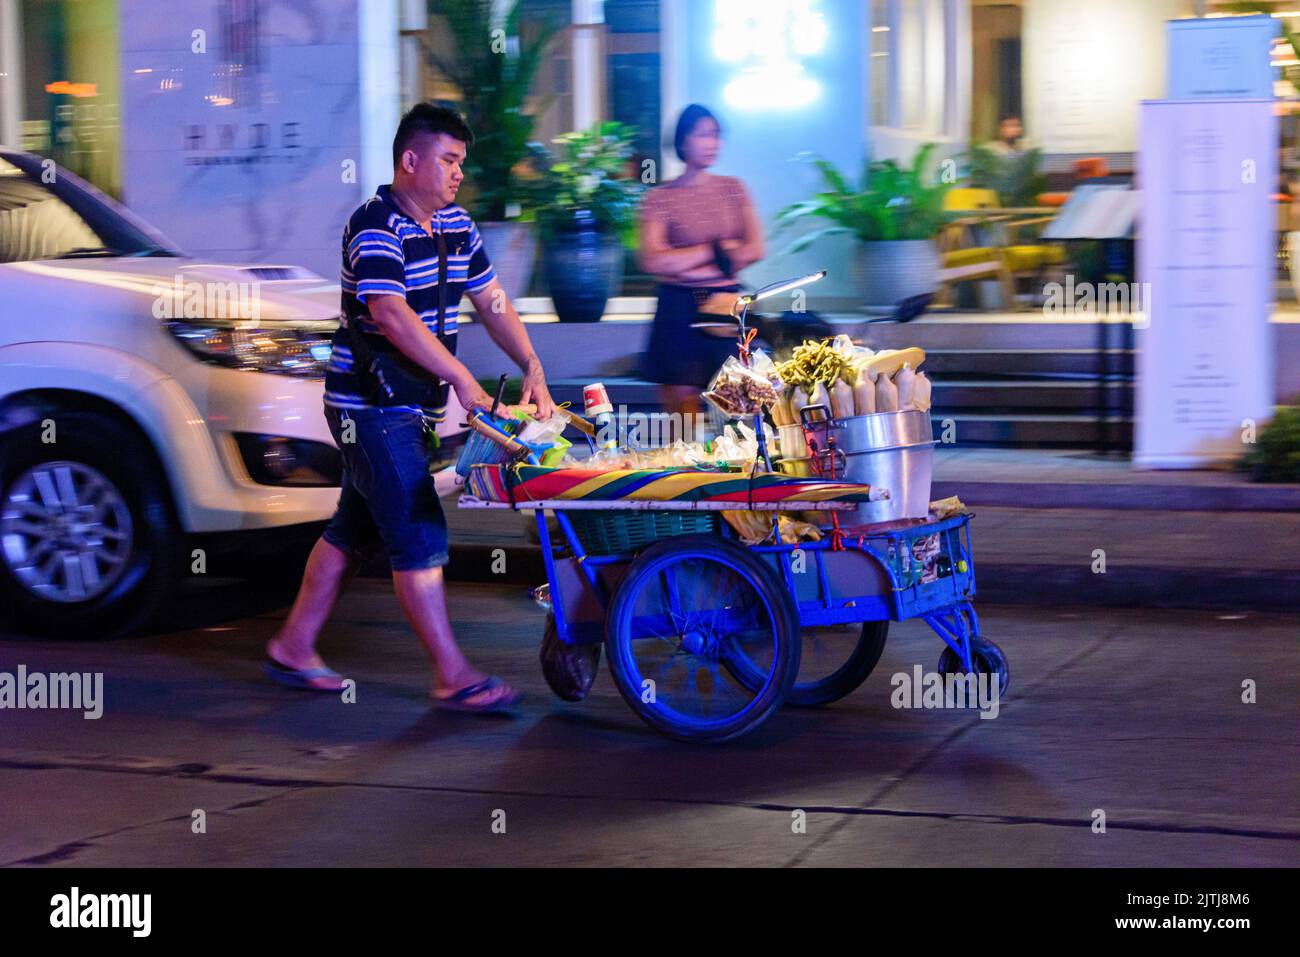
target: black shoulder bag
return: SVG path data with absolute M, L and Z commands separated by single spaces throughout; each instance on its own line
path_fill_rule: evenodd
M 364 332 L 359 329 L 350 329 L 355 372 L 360 388 L 375 407 L 412 406 L 435 408 L 445 404 L 449 387 L 394 347 L 379 351 L 371 347 Z M 456 341 L 445 335 L 445 320 L 448 277 L 447 248 L 444 233 L 439 229 L 437 235 L 439 261 L 437 295 L 438 307 L 437 338 L 455 355 Z

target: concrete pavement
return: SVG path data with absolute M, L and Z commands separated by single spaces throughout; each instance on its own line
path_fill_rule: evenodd
M 1300 699 L 1296 616 L 981 606 L 984 629 L 1008 654 L 1013 682 L 995 721 L 970 712 L 894 710 L 890 675 L 936 661 L 940 642 L 917 622 L 894 625 L 879 668 L 853 696 L 824 711 L 783 710 L 754 735 L 721 747 L 689 746 L 659 738 L 633 717 L 604 669 L 588 701 L 570 706 L 549 695 L 535 661 L 542 616 L 517 586 L 455 585 L 450 604 L 458 634 L 477 661 L 523 689 L 528 697 L 520 718 L 491 719 L 431 712 L 426 704 L 427 666 L 384 582 L 362 581 L 345 597 L 322 642 L 327 661 L 359 680 L 356 704 L 271 687 L 256 672 L 261 645 L 283 614 L 283 597 L 257 595 L 240 583 L 214 582 L 178 603 L 165 633 L 104 643 L 0 638 L 0 670 L 104 671 L 104 717 L 90 722 L 74 712 L 0 710 L 0 862 L 7 864 L 150 865 L 616 864 L 909 865 L 1295 866 L 1300 860 L 1300 755 L 1294 703 Z M 1242 681 L 1255 681 L 1257 704 L 1242 703 Z M 195 809 L 206 812 L 207 834 L 190 831 Z M 792 832 L 792 812 L 807 812 L 807 833 Z M 1098 808 L 1106 813 L 1106 833 L 1089 828 Z M 505 813 L 506 833 L 492 833 L 497 811 Z

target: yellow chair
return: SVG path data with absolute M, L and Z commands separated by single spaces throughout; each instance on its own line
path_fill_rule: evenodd
M 940 300 L 951 303 L 952 289 L 959 282 L 987 279 L 999 281 L 1007 308 L 1014 310 L 1019 307 L 1015 282 L 1017 278 L 1040 275 L 1045 269 L 1066 262 L 1062 247 L 1045 244 L 1020 244 L 1013 241 L 1019 227 L 1049 222 L 1053 217 L 1045 216 L 1017 220 L 1010 216 L 981 214 L 956 219 L 947 224 L 939 236 L 939 247 L 942 259 Z M 945 211 L 997 210 L 1001 208 L 997 193 L 990 189 L 954 188 L 945 195 L 944 206 Z

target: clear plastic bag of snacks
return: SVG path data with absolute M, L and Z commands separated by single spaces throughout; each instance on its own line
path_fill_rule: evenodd
M 736 356 L 727 358 L 702 396 L 727 416 L 737 416 L 754 414 L 777 400 L 778 394 L 772 382 L 765 376 L 751 368 L 745 367 Z

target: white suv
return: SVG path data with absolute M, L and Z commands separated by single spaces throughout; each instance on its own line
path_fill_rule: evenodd
M 251 571 L 255 556 L 268 557 L 313 538 L 337 502 L 341 462 L 322 415 L 323 369 L 339 310 L 338 286 L 297 267 L 221 265 L 186 258 L 149 226 L 93 187 L 39 157 L 0 149 L 0 627 L 97 637 L 137 626 L 178 582 L 238 547 L 238 570 Z

